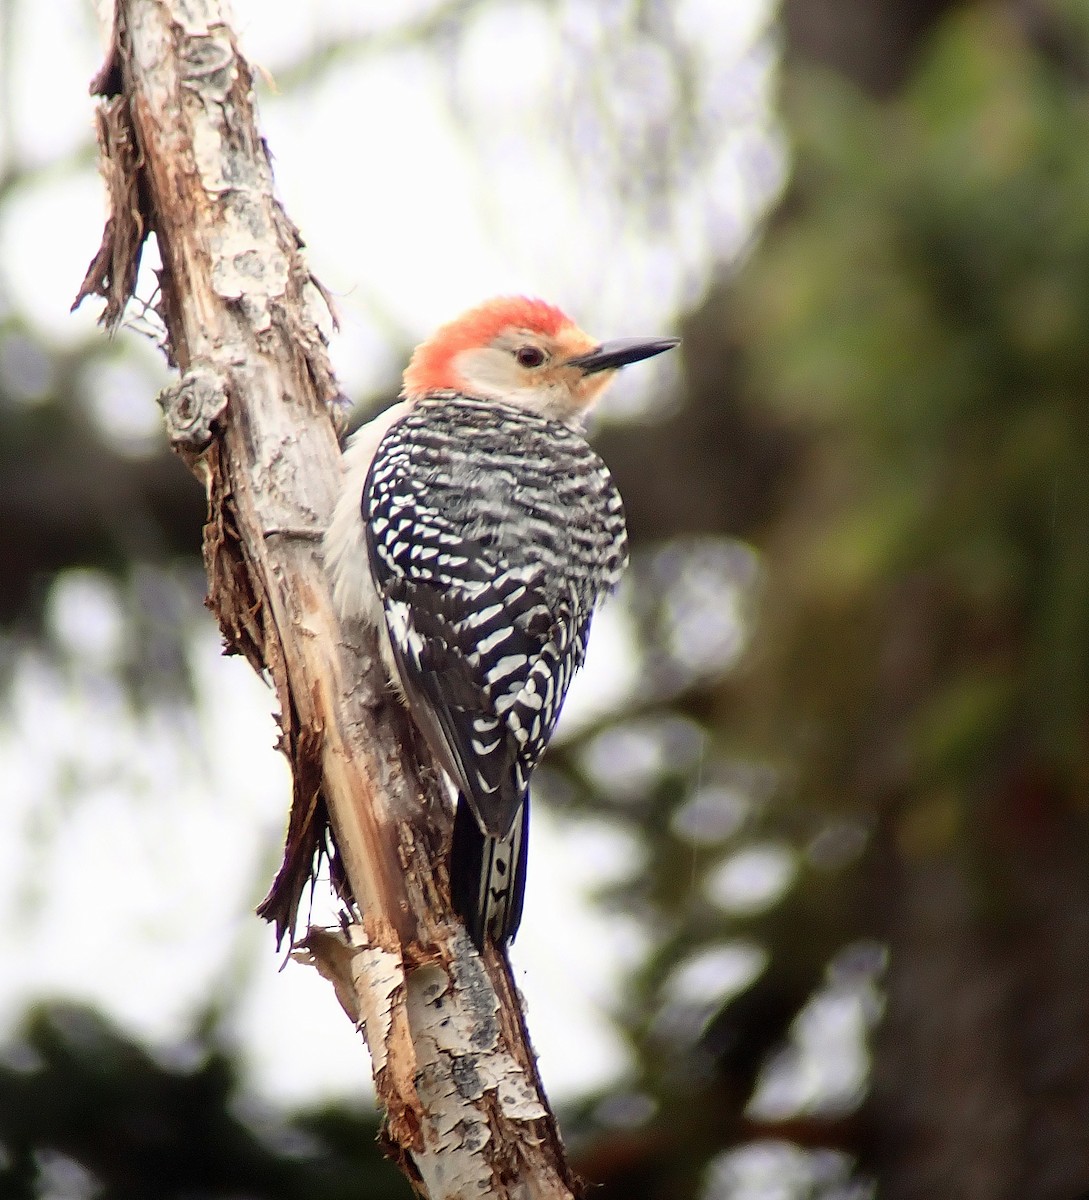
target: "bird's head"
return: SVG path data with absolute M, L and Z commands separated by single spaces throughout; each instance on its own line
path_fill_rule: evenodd
M 629 339 L 600 343 L 585 333 L 561 310 L 540 300 L 521 297 L 502 297 L 482 304 L 445 325 L 417 348 L 404 375 L 403 396 L 417 400 L 431 393 L 448 390 L 518 406 L 570 425 L 579 425 L 620 367 L 660 353 L 678 344 L 675 338 Z

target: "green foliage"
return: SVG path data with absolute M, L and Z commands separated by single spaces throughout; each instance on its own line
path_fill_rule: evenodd
M 412 1191 L 393 1167 L 381 1160 L 375 1115 L 337 1106 L 289 1118 L 273 1114 L 239 1094 L 236 1071 L 228 1054 L 202 1034 L 155 1057 L 90 1009 L 56 1006 L 31 1013 L 21 1034 L 3 1049 L 0 1065 L 0 1194 L 15 1200 L 46 1195 L 79 1195 L 101 1200 L 135 1200 L 149 1197 L 200 1200 L 244 1196 L 281 1200 L 388 1200 L 410 1196 Z
M 815 675 L 834 684 L 810 700 L 827 738 L 843 740 L 834 787 L 849 790 L 866 751 L 858 736 L 872 725 L 857 705 L 898 689 L 897 769 L 883 771 L 883 786 L 947 787 L 967 796 L 979 785 L 981 768 L 1015 738 L 1022 750 L 1069 783 L 1085 773 L 1089 634 L 1089 406 L 1084 395 L 1089 369 L 1089 114 L 1082 85 L 1036 51 L 1002 10 L 980 6 L 947 21 L 908 88 L 891 102 L 869 102 L 838 78 L 796 68 L 789 77 L 785 101 L 798 163 L 788 219 L 760 248 L 738 289 L 753 357 L 753 393 L 809 438 L 809 478 L 778 536 L 789 552 L 773 562 L 772 602 L 779 613 L 792 612 L 780 669 L 806 644 Z M 847 654 L 851 673 L 822 668 L 820 659 Z M 854 652 L 871 638 L 886 649 L 885 659 Z M 853 713 L 862 725 L 832 718 Z

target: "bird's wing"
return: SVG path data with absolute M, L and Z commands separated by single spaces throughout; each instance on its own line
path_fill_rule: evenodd
M 469 401 L 451 403 L 405 417 L 386 434 L 371 467 L 361 503 L 371 570 L 380 593 L 400 679 L 420 727 L 437 758 L 462 790 L 486 832 L 503 837 L 511 826 L 558 715 L 567 688 L 583 657 L 594 604 L 611 583 L 624 549 L 609 522 L 623 521 L 614 489 L 594 488 L 595 472 L 612 485 L 591 449 L 569 431 L 573 454 L 584 454 L 587 468 L 557 479 L 532 440 L 556 435 L 542 420 L 511 412 L 499 416 Z

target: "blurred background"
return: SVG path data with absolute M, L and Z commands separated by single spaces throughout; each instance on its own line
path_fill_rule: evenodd
M 411 345 L 461 308 L 503 291 L 545 295 L 601 338 L 679 332 L 682 351 L 625 373 L 594 435 L 626 498 L 635 557 L 625 587 L 599 619 L 590 657 L 538 786 L 526 919 L 512 956 L 542 1069 L 576 1165 L 602 1200 L 861 1200 L 868 1197 L 1075 1200 L 1089 1196 L 1089 32 L 1085 0 L 418 0 L 384 7 L 331 0 L 235 0 L 281 195 L 342 318 L 331 351 L 359 419 L 391 399 Z M 202 491 L 166 449 L 153 396 L 166 380 L 155 312 L 136 303 L 116 340 L 99 333 L 92 305 L 68 314 L 104 219 L 87 88 L 103 49 L 87 0 L 0 0 L 0 1195 L 68 1200 L 161 1197 L 407 1197 L 407 1186 L 379 1154 L 366 1054 L 322 980 L 279 954 L 253 911 L 277 865 L 289 797 L 266 689 L 240 661 L 222 659 L 199 564 Z M 153 248 L 139 295 L 154 303 Z M 319 884 L 313 920 L 335 917 Z

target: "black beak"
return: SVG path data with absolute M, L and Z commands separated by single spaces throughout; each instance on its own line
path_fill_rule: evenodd
M 568 364 L 578 368 L 587 374 L 614 369 L 655 356 L 672 348 L 680 342 L 678 338 L 662 338 L 652 339 L 630 338 L 610 341 L 602 344 L 585 354 L 568 360 Z

